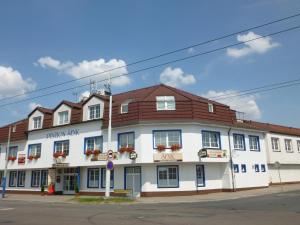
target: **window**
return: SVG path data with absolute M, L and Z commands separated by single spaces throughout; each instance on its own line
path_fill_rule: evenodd
M 102 152 L 103 144 L 103 140 L 102 136 L 98 136 L 96 137 L 91 137 L 85 138 L 85 151 L 88 150 L 100 150 L 98 151 Z
M 61 111 L 63 112 L 58 112 L 59 122 L 58 124 L 60 125 L 67 124 L 69 122 L 69 118 L 68 111 Z
M 205 185 L 205 178 L 204 165 L 197 165 L 196 168 L 197 185 L 199 187 L 204 187 Z
M 24 187 L 25 185 L 25 180 L 26 176 L 25 171 L 18 171 L 18 179 L 17 186 L 20 187 Z
M 87 187 L 90 188 L 98 188 L 99 186 L 99 169 L 97 168 L 89 168 L 88 171 L 88 176 Z
M 129 147 L 134 148 L 135 142 L 134 144 L 135 140 L 135 136 L 134 132 L 130 132 L 126 133 L 122 133 L 118 134 L 118 142 L 119 148 L 126 147 L 126 148 Z
M 99 119 L 100 117 L 100 104 L 96 104 L 98 105 L 93 105 L 88 107 L 89 109 L 89 119 L 91 120 L 95 119 Z
M 202 144 L 204 148 L 213 148 L 220 149 L 221 147 L 220 138 L 220 134 L 219 132 L 207 131 L 202 131 Z
M 128 103 L 125 103 L 121 104 L 121 114 L 129 113 L 128 112 Z
M 261 172 L 266 172 L 266 168 L 264 164 L 262 164 L 261 167 Z
M 101 188 L 105 188 L 106 186 L 106 168 L 101 168 Z M 113 188 L 114 186 L 114 171 L 112 170 L 110 174 L 110 188 Z
M 17 171 L 10 171 L 9 182 L 9 187 L 16 187 L 17 183 Z
M 285 148 L 286 152 L 293 152 L 292 144 L 292 140 L 290 139 L 285 139 Z
M 56 154 L 56 152 L 63 153 L 66 155 L 69 155 L 69 140 L 64 140 L 66 141 L 58 141 L 54 143 L 54 150 Z
M 249 142 L 250 150 L 253 151 L 260 151 L 259 141 L 259 137 L 257 136 L 249 136 Z
M 175 110 L 175 100 L 174 96 L 157 96 L 156 99 L 156 104 L 157 110 Z
M 33 120 L 33 129 L 38 129 L 42 127 L 42 117 L 40 116 L 36 117 L 34 117 Z
M 4 172 L 2 171 L 0 171 L 0 187 L 2 187 L 3 178 L 4 176 Z
M 298 140 L 297 143 L 297 147 L 299 154 L 300 152 L 300 140 Z
M 19 146 L 13 146 L 9 148 L 8 157 L 16 157 L 17 159 L 18 147 Z
M 167 148 L 171 148 L 171 146 L 176 144 L 180 146 L 181 146 L 181 131 L 179 130 L 171 130 L 167 131 L 153 131 L 154 137 L 154 148 L 157 148 L 158 145 L 162 145 L 166 147 Z
M 161 188 L 175 188 L 179 187 L 179 181 L 178 170 L 178 166 L 158 166 L 157 169 L 158 183 L 158 187 Z
M 41 144 L 32 144 L 28 147 L 29 149 L 28 156 L 39 157 L 41 156 Z
M 16 131 L 17 126 L 15 124 L 12 128 L 12 132 L 15 133 Z
M 240 134 L 233 134 L 234 149 L 237 150 L 245 150 L 245 140 L 244 135 Z
M 257 164 L 255 164 L 254 168 L 255 166 L 255 172 L 259 172 L 259 165 Z
M 40 185 L 40 171 L 32 171 L 31 183 L 31 187 L 39 187 Z
M 246 173 L 247 171 L 247 169 L 245 164 L 241 164 L 241 171 L 242 173 Z
M 47 187 L 48 185 L 48 170 L 42 170 L 41 173 L 41 186 Z
M 271 139 L 272 149 L 274 151 L 279 152 L 280 150 L 280 145 L 279 138 L 272 137 Z
M 238 164 L 234 164 L 233 167 L 234 173 L 239 173 L 239 165 Z
M 212 103 L 208 103 L 208 111 L 211 113 L 215 112 L 214 111 L 214 105 Z

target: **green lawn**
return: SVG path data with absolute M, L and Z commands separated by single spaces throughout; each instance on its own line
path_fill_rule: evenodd
M 111 197 L 108 199 L 103 198 L 105 197 L 95 197 L 83 196 L 74 197 L 74 198 L 70 200 L 73 201 L 80 203 L 89 204 L 112 203 L 130 203 L 134 202 L 134 199 L 123 197 Z

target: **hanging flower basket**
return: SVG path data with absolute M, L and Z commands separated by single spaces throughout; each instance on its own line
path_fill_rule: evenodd
M 86 156 L 90 156 L 93 152 L 92 150 L 86 150 L 85 154 Z
M 163 145 L 157 145 L 157 150 L 161 152 L 164 151 L 165 151 L 166 147 Z
M 93 154 L 97 156 L 98 155 L 102 152 L 101 151 L 97 149 L 93 151 Z
M 182 147 L 178 144 L 174 144 L 171 146 L 171 150 L 173 151 L 177 151 Z

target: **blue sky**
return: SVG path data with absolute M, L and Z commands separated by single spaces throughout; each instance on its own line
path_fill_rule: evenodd
M 0 2 L 0 99 L 0 105 L 8 102 L 7 97 L 86 75 L 123 65 L 144 58 L 186 46 L 294 14 L 300 12 L 300 2 L 296 0 L 192 1 L 145 1 L 141 0 L 115 1 L 68 0 L 60 1 L 21 1 L 12 0 Z M 300 72 L 298 66 L 300 29 L 262 40 L 251 45 L 242 45 L 228 51 L 228 49 L 185 61 L 179 62 L 114 80 L 113 92 L 115 93 L 157 84 L 163 82 L 203 96 L 214 98 L 217 94 L 232 93 L 267 84 L 300 78 Z M 225 102 L 237 110 L 246 112 L 246 118 L 300 127 L 299 85 L 251 96 L 228 99 Z M 300 17 L 291 20 L 219 41 L 145 63 L 115 71 L 112 75 L 129 72 L 177 58 L 188 56 L 236 42 L 246 40 L 300 24 Z M 0 107 L 1 125 L 26 117 L 34 105 L 53 107 L 63 99 L 75 101 L 74 94 L 67 92 L 3 107 Z M 87 83 L 88 79 L 64 86 L 64 88 Z M 36 95 L 59 90 L 63 87 L 36 93 Z M 89 88 L 81 88 L 76 90 L 79 96 Z M 33 97 L 35 95 L 28 95 L 16 100 Z M 93 78 L 103 80 L 103 75 Z

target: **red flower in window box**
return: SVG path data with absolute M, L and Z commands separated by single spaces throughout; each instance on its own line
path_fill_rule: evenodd
M 87 149 L 89 150 L 86 150 L 85 154 L 87 155 L 85 156 L 90 156 L 93 152 L 94 151 Z
M 127 147 L 126 150 L 126 152 L 130 153 L 134 151 L 134 148 L 132 147 Z
M 123 153 L 127 151 L 127 148 L 125 147 L 121 147 L 119 150 L 120 153 Z
M 30 160 L 33 160 L 34 158 L 35 157 L 31 155 L 27 158 Z
M 97 149 L 93 151 L 94 156 L 95 155 L 99 155 L 101 153 L 100 150 Z
M 16 159 L 16 157 L 14 156 L 9 156 L 8 159 L 10 161 L 15 161 Z
M 171 150 L 173 151 L 177 151 L 182 147 L 178 144 L 174 144 L 171 146 Z
M 157 145 L 157 150 L 160 151 L 160 152 L 165 150 L 166 149 L 165 145 Z
M 67 155 L 63 152 L 56 152 L 53 154 L 54 158 L 63 157 L 65 158 L 66 156 Z
M 40 155 L 36 155 L 32 157 L 35 159 L 36 160 L 40 158 Z

